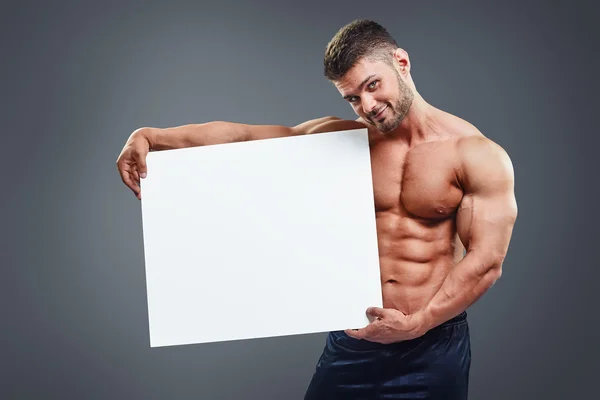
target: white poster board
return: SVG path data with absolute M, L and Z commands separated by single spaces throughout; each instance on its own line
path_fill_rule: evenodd
M 304 334 L 363 327 L 368 324 L 366 309 L 371 306 L 382 307 L 382 300 L 369 146 L 366 129 L 344 131 L 152 152 L 147 157 L 148 175 L 142 182 L 142 218 L 151 347 Z

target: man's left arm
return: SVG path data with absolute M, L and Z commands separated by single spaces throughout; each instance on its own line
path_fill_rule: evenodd
M 514 191 L 514 172 L 510 159 L 504 150 L 492 141 L 482 137 L 468 137 L 460 140 L 457 145 L 461 166 L 457 172 L 464 194 L 457 213 L 456 221 L 458 234 L 467 251 L 465 257 L 453 267 L 441 286 L 429 303 L 421 312 L 424 326 L 421 330 L 426 331 L 461 313 L 478 300 L 501 276 L 503 261 L 507 253 L 517 215 L 517 206 Z
M 457 232 L 467 251 L 465 257 L 450 269 L 449 273 L 434 296 L 424 308 L 410 315 L 405 315 L 400 310 L 372 307 L 367 310 L 368 316 L 374 320 L 363 329 L 348 329 L 344 331 L 351 337 L 384 343 L 388 343 L 415 338 L 459 314 L 479 299 L 495 282 L 501 276 L 503 261 L 507 252 L 517 214 L 517 207 L 514 192 L 514 171 L 509 157 L 501 147 L 484 137 L 469 137 L 460 140 L 456 147 L 461 161 L 457 173 L 464 194 L 456 215 Z

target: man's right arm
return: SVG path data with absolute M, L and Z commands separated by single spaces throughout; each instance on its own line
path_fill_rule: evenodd
M 123 182 L 133 191 L 137 198 L 141 199 L 139 180 L 147 175 L 146 157 L 149 151 L 183 148 L 255 140 L 355 129 L 365 128 L 364 124 L 355 121 L 345 120 L 334 117 L 325 117 L 308 121 L 292 127 L 276 125 L 252 125 L 218 121 L 199 124 L 193 124 L 162 129 L 158 128 L 140 128 L 131 134 L 117 160 L 117 166 Z
M 360 128 L 365 126 L 352 121 L 344 120 L 334 117 L 325 117 L 304 122 L 294 127 L 275 125 L 253 125 L 220 121 L 216 121 L 200 124 L 193 124 L 163 129 L 155 128 L 142 128 L 142 132 L 146 137 L 149 143 L 151 151 L 229 143 L 300 135 L 340 130 Z

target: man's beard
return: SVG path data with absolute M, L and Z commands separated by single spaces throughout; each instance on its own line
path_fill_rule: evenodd
M 388 108 L 391 113 L 391 116 L 385 118 L 384 122 L 380 122 L 374 119 L 375 115 L 381 111 L 379 108 L 373 115 L 368 115 L 368 121 L 376 127 L 380 132 L 385 133 L 391 132 L 398 127 L 408 112 L 414 99 L 414 94 L 407 84 L 405 84 L 397 73 L 399 94 L 400 92 L 400 98 L 393 106 L 388 102 L 384 107 Z

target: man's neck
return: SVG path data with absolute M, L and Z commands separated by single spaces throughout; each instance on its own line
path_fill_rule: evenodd
M 409 110 L 399 126 L 393 131 L 385 136 L 393 137 L 405 142 L 411 147 L 428 140 L 433 134 L 435 137 L 435 128 L 434 130 L 436 109 L 425 101 L 418 93 L 416 93 L 413 102 Z

